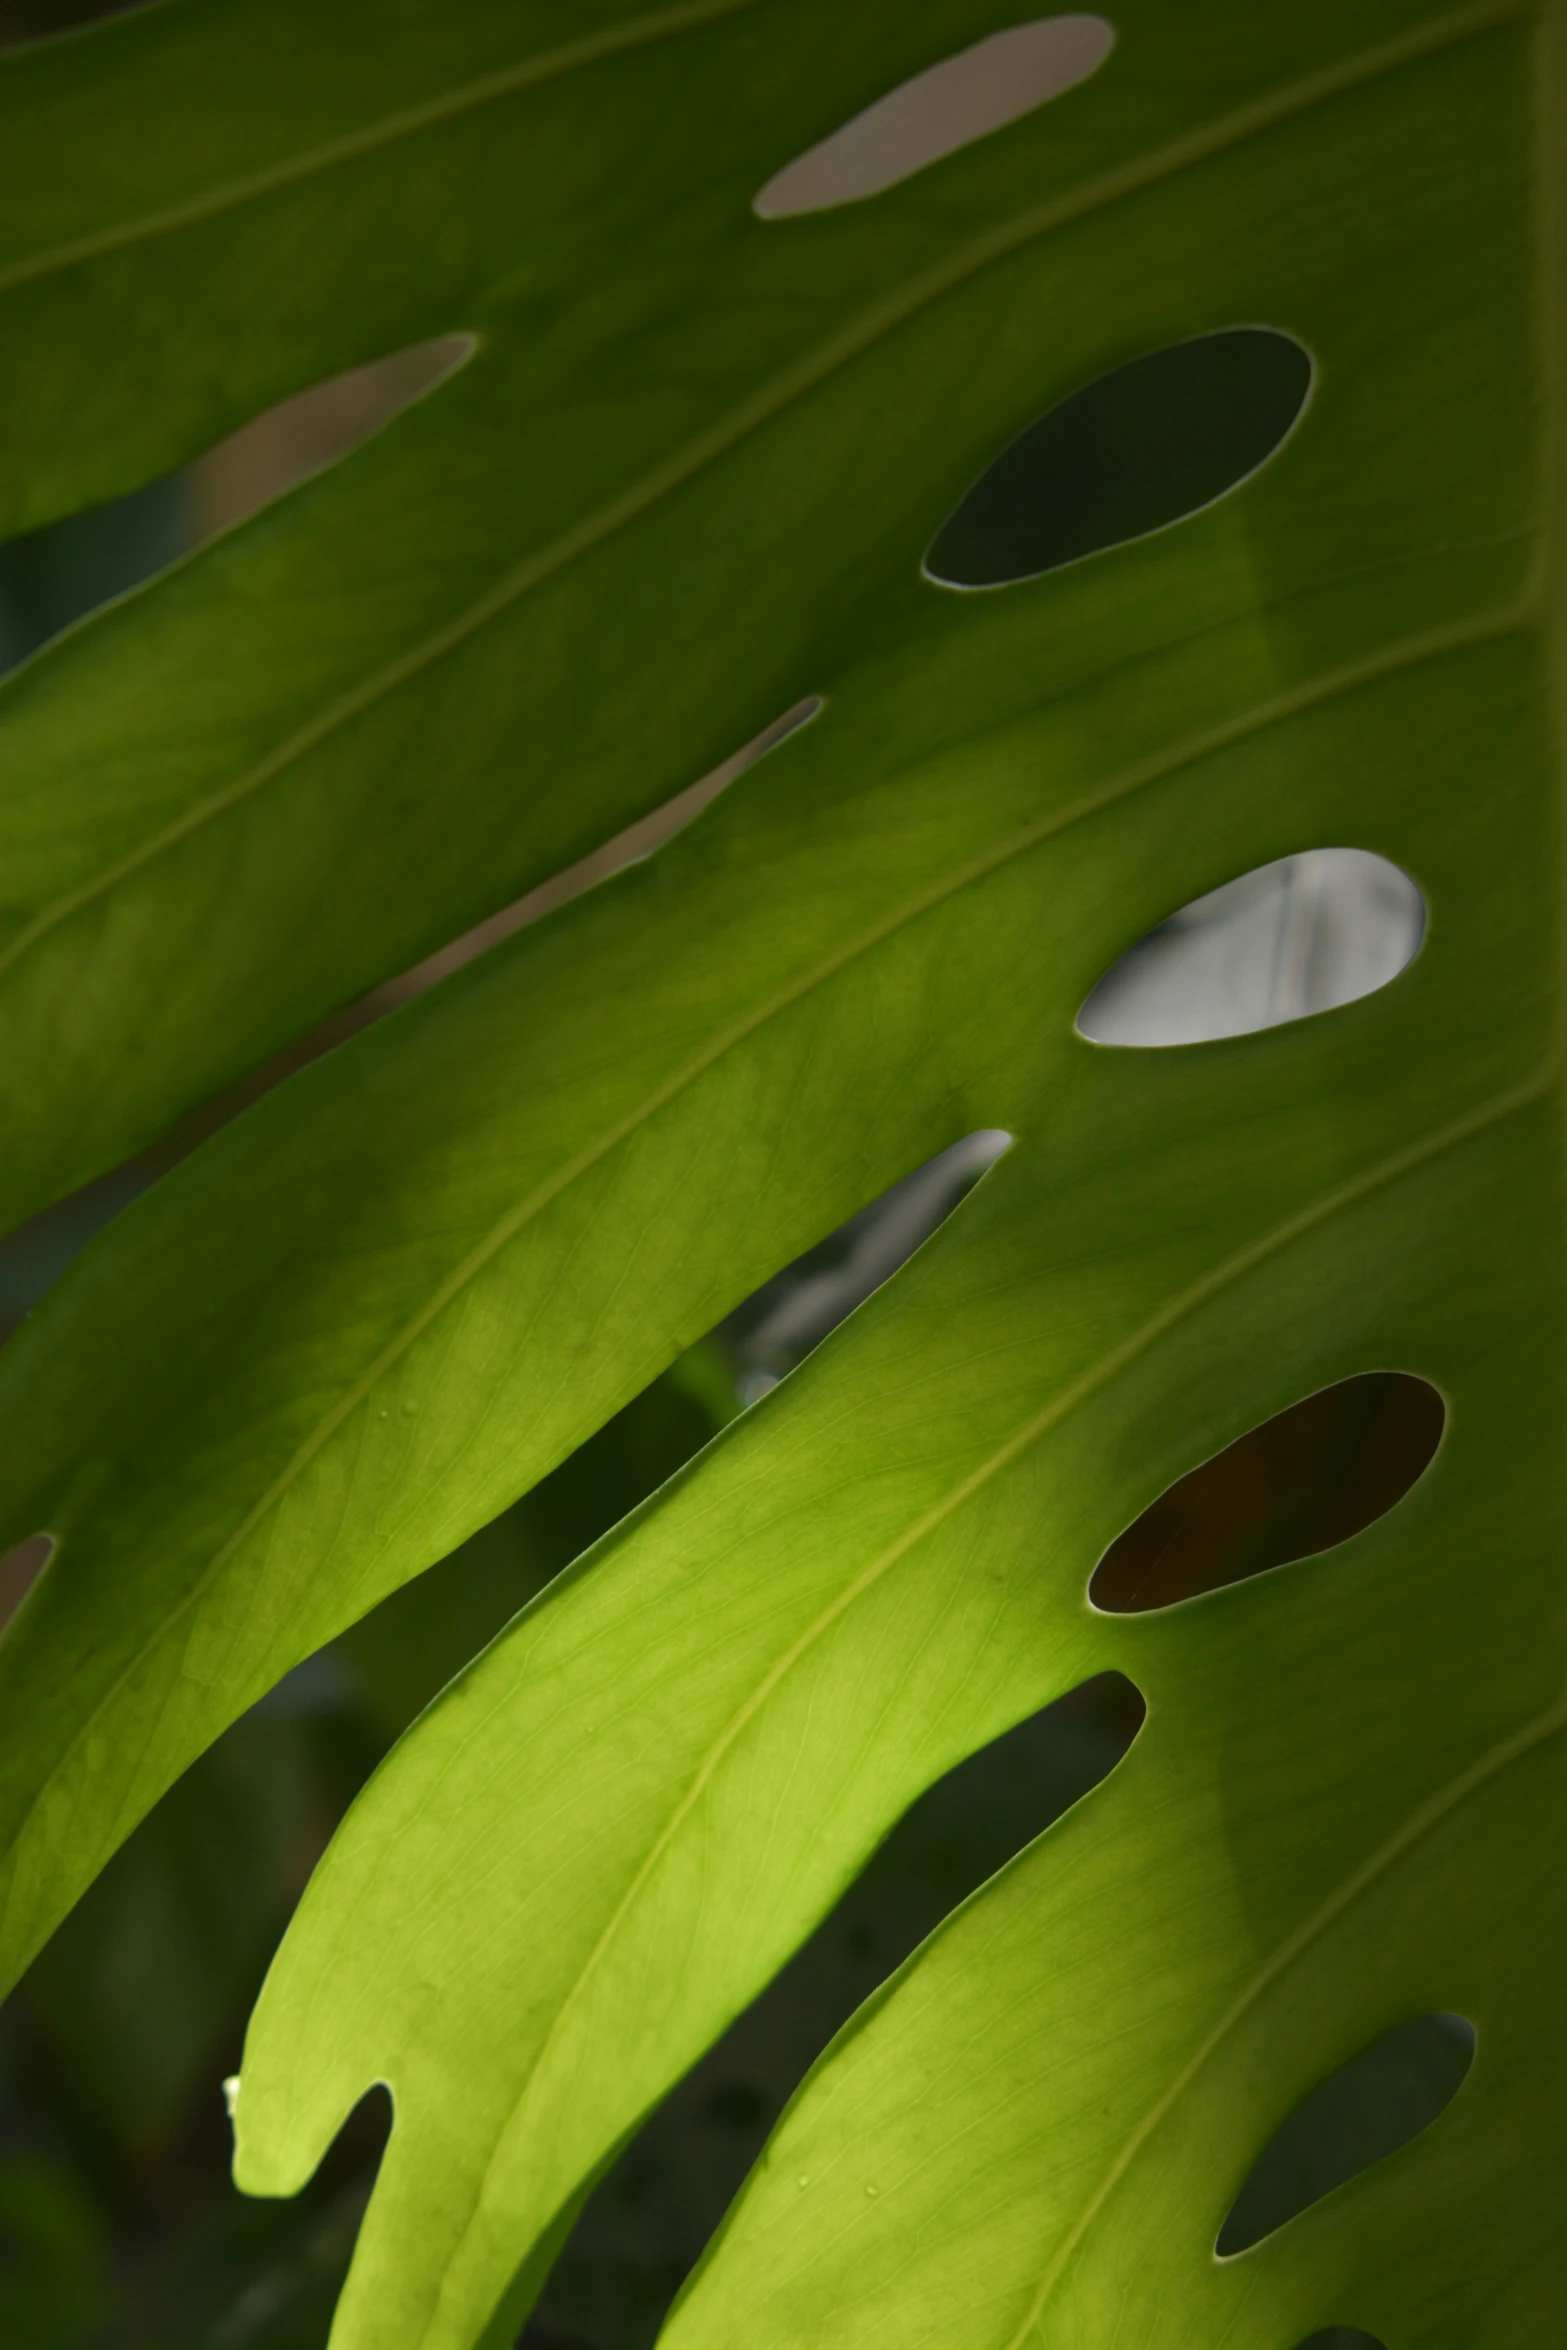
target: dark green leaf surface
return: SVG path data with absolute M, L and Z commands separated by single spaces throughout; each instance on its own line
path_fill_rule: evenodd
M 758 179 L 867 97 L 987 25 L 974 0 L 940 0 L 899 24 L 816 0 L 706 0 L 625 19 L 605 5 L 311 6 L 309 0 L 168 0 L 90 35 L 9 59 L 1 83 L 0 341 L 6 422 L 0 531 L 130 488 L 201 449 L 268 402 L 355 362 L 447 330 L 477 335 L 476 358 L 370 447 L 38 661 L 2 695 L 6 1221 L 96 1173 L 273 1046 L 655 806 L 874 643 L 963 636 L 1043 642 L 1034 610 L 958 628 L 917 579 L 916 562 L 960 491 L 1016 427 L 1108 365 L 1200 328 L 1270 314 L 1275 220 L 1299 209 L 1320 284 L 1338 287 L 1342 241 L 1314 234 L 1313 131 L 1333 83 L 1348 83 L 1335 210 L 1375 215 L 1406 172 L 1442 174 L 1450 214 L 1404 230 L 1480 256 L 1507 193 L 1428 153 L 1384 162 L 1372 120 L 1394 51 L 1462 53 L 1414 0 L 1258 20 L 1237 5 L 1212 12 L 1199 45 L 1179 11 L 1141 9 L 1113 66 L 1061 104 L 872 205 L 766 224 L 748 210 Z M 1431 373 L 1419 343 L 1464 317 L 1474 365 L 1504 366 L 1524 323 L 1497 317 L 1506 284 L 1469 283 L 1421 276 L 1357 325 Z M 1494 456 L 1484 479 L 1452 480 L 1459 556 L 1518 527 L 1517 484 L 1499 501 Z M 967 663 L 942 732 L 951 739 L 1038 698 Z M 1411 488 L 1459 462 L 1458 411 L 1403 455 Z M 1268 205 L 1249 220 L 1229 206 L 1272 114 Z M 1375 558 L 1401 568 L 1419 550 L 1393 528 Z M 1126 611 L 1117 631 L 1123 661 L 1147 635 Z M 1446 565 L 1416 590 L 1440 609 Z M 1301 284 L 1293 326 L 1315 323 Z
M 1557 664 L 1559 13 L 1133 2 L 1105 70 L 1057 105 L 862 207 L 762 224 L 753 188 L 891 83 L 998 24 L 976 0 L 905 11 L 757 1 L 617 24 L 597 9 L 166 6 L 0 72 L 5 123 L 87 159 L 6 221 L 15 526 L 148 478 L 280 392 L 405 340 L 466 327 L 476 357 L 373 446 L 25 669 L 3 692 L 10 961 L 2 982 L 17 1213 L 140 1140 L 243 1063 L 654 803 L 806 693 L 826 707 L 653 861 L 564 910 L 265 1100 L 124 1215 L 0 1359 L 5 1541 L 49 1527 L 61 1548 L 0 1648 L 6 1963 L 19 1965 L 171 1777 L 285 1668 L 496 1513 L 781 1263 L 961 1133 L 1004 1126 L 1015 1146 L 916 1261 L 812 1360 L 522 1616 L 411 1730 L 318 1871 L 256 2016 L 237 2107 L 243 2184 L 292 2191 L 370 2081 L 390 2082 L 397 2121 L 333 2341 L 344 2350 L 455 2350 L 505 2334 L 580 2195 L 634 2124 L 801 1941 L 902 1809 L 946 1767 L 1087 1674 L 1116 1665 L 1147 1693 L 1150 1721 L 1116 1777 L 969 1903 L 823 2060 L 673 2324 L 677 2344 L 1290 2344 L 1330 2321 L 1453 2350 L 1534 2348 L 1562 2307 L 1560 1894 L 1538 1864 L 1561 1820 Z M 1317 369 L 1301 424 L 1254 480 L 1178 527 L 997 594 L 953 595 L 918 566 L 964 489 L 1039 413 L 1141 353 L 1248 323 L 1296 337 Z M 1103 1546 L 1170 1479 L 1311 1389 L 1374 1367 L 1418 1372 L 1449 1401 L 1445 1445 L 1399 1511 L 1340 1549 L 1161 1617 L 1097 1617 L 1084 1586 Z M 1199 892 L 1300 847 L 1375 849 L 1426 892 L 1427 945 L 1385 993 L 1274 1034 L 1155 1054 L 1087 1045 L 1072 1014 L 1117 953 Z M 1211 2248 L 1251 2162 L 1298 2098 L 1386 2026 L 1437 2009 L 1476 2024 L 1474 2074 L 1422 2140 L 1231 2264 Z M 167 127 L 127 162 L 108 129 L 134 103 Z

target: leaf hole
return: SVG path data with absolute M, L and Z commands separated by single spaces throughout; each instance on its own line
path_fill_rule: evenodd
M 0 1342 L 34 1309 L 85 1245 L 156 1179 L 285 1078 L 428 990 L 511 935 L 653 852 L 684 828 L 745 771 L 823 710 L 823 698 L 812 694 L 795 703 L 717 767 L 577 861 L 307 1032 L 193 1113 L 161 1141 L 53 1204 L 0 1238 Z
M 1472 2066 L 1477 2036 L 1467 2020 L 1456 2014 L 1430 2012 L 1388 2030 L 1308 2094 L 1264 2148 L 1220 2230 L 1215 2249 L 1221 2259 L 1241 2253 L 1329 2194 L 1423 2133 L 1449 2105 Z M 1352 2343 L 1371 2339 L 1350 2331 Z M 1314 2340 L 1331 2341 L 1342 2328 Z
M 1377 1522 L 1409 1492 L 1433 1458 L 1445 1427 L 1446 1409 L 1434 1386 L 1409 1373 L 1381 1371 L 1355 1375 L 1318 1391 L 1255 1427 L 1168 1487 L 1107 1549 L 1089 1580 L 1089 1601 L 1104 1613 L 1126 1614 L 1166 1607 L 1332 1548 Z
M 102 502 L 0 545 L 0 670 L 14 666 L 70 626 L 140 585 L 361 445 L 465 362 L 477 346 L 472 335 L 442 335 L 324 380 L 258 414 L 190 464 L 123 497 Z
M 582 857 L 458 937 L 339 1016 L 357 1028 L 419 994 L 494 945 L 624 869 L 648 857 L 683 830 L 734 781 L 822 713 L 824 697 L 813 694 L 800 699 L 716 767 Z
M 1091 991 L 1077 1015 L 1076 1030 L 1091 1042 L 1121 1047 L 1162 1048 L 1255 1033 L 1351 1003 L 1390 984 L 1411 963 L 1423 940 L 1427 911 L 1421 890 L 1400 868 L 1379 854 L 1356 848 L 1323 848 L 1274 860 L 1190 902 L 1120 956 Z
M 352 452 L 465 364 L 477 348 L 476 337 L 462 333 L 436 336 L 326 379 L 266 409 L 208 451 L 189 471 L 188 546 L 195 547 L 242 521 L 302 481 Z
M 896 1182 L 824 1240 L 783 1269 L 721 1324 L 715 1336 L 734 1364 L 741 1400 L 755 1402 L 793 1368 L 860 1304 L 893 1275 L 954 1210 L 1011 1143 L 1011 1134 L 997 1128 L 971 1132 Z
M 807 214 L 873 196 L 1046 104 L 1092 76 L 1108 57 L 1116 39 L 1110 22 L 1096 14 L 1066 13 L 1013 26 L 969 46 L 900 84 L 774 174 L 754 196 L 754 211 L 765 220 Z
M 1386 2346 L 1380 2339 L 1357 2327 L 1335 2325 L 1318 2331 L 1297 2346 L 1297 2350 L 1386 2350 Z
M 1313 362 L 1299 341 L 1272 328 L 1244 326 L 1199 336 L 1140 357 L 1101 376 L 1067 397 L 1016 437 L 969 489 L 938 532 L 924 560 L 925 575 L 938 586 L 986 590 L 1011 585 L 1164 529 L 1203 510 L 1251 478 L 1283 445 L 1305 406 L 1313 376 Z
M 53 1557 L 57 1546 L 54 1537 L 45 1531 L 27 1538 L 0 1555 L 0 1631 L 8 1623 Z

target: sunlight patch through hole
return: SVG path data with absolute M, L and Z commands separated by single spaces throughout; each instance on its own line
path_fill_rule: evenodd
M 1003 588 L 1164 529 L 1217 502 L 1255 474 L 1283 446 L 1305 405 L 1314 373 L 1309 355 L 1294 338 L 1270 328 L 1242 326 L 1196 337 L 1133 360 L 1070 394 L 1013 440 L 970 488 L 939 530 L 924 560 L 924 573 L 935 585 L 968 590 Z
M 717 2227 L 787 2100 L 839 2028 L 953 1910 L 1113 1771 L 1131 1745 L 1144 1717 L 1142 1696 L 1125 1676 L 1109 1671 L 1078 1687 L 955 1767 L 912 1805 L 815 1933 L 648 2120 L 587 2203 L 537 2307 L 541 2339 L 616 2339 L 615 2318 L 635 2316 L 637 2338 L 651 2340 L 657 2321 Z
M 1253 1033 L 1351 1003 L 1390 984 L 1413 960 L 1425 935 L 1425 901 L 1415 882 L 1390 860 L 1363 849 L 1334 847 L 1306 851 L 1262 865 L 1189 903 L 1124 953 L 1090 992 L 1077 1015 L 1076 1030 L 1091 1042 L 1120 1047 L 1163 1048 Z
M 871 197 L 1061 96 L 1097 72 L 1116 42 L 1114 30 L 1104 16 L 1069 12 L 1006 28 L 937 63 L 893 89 L 773 175 L 754 196 L 754 211 L 765 220 L 801 215 Z
M 1433 1459 L 1445 1425 L 1445 1407 L 1434 1386 L 1411 1374 L 1379 1370 L 1339 1381 L 1266 1420 L 1168 1487 L 1108 1548 L 1089 1580 L 1090 1603 L 1106 1613 L 1131 1613 L 1166 1607 L 1332 1548 L 1375 1523 L 1402 1500 Z
M 1219 2232 L 1214 2250 L 1221 2259 L 1239 2254 L 1426 2130 L 1449 2105 L 1472 2066 L 1476 2042 L 1473 2028 L 1461 2015 L 1434 2013 L 1413 2018 L 1382 2035 L 1307 2095 L 1264 2148 Z

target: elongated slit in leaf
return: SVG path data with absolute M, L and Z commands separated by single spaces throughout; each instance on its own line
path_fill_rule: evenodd
M 924 562 L 925 576 L 938 586 L 987 590 L 1012 585 L 1172 526 L 1211 506 L 1257 473 L 1283 446 L 1306 407 L 1314 363 L 1300 342 L 1273 328 L 1241 325 L 1190 339 L 1132 360 L 1069 395 L 1014 439 L 970 488 L 937 533 Z
M 1262 2151 L 1220 2230 L 1214 2250 L 1220 2258 L 1236 2256 L 1419 2135 L 1443 2113 L 1470 2072 L 1477 2038 L 1466 2018 L 1445 2012 L 1413 2018 L 1379 2037 L 1304 2098 Z
M 362 1695 L 385 1727 L 396 1733 L 536 1592 L 679 1470 L 714 1432 L 771 1389 L 898 1269 L 954 1211 L 1011 1138 L 985 1129 L 962 1139 L 907 1175 L 765 1284 L 507 1511 L 442 1560 L 393 1592 L 339 1638 Z M 624 1474 L 629 1459 L 644 1473 L 633 1487 Z
M 264 410 L 188 465 L 123 496 L 82 510 L 0 545 L 0 671 L 14 666 L 62 633 L 278 499 L 284 492 L 351 453 L 466 362 L 478 345 L 471 334 L 435 337 L 323 380 Z
M 14 1545 L 0 1556 L 0 1632 L 4 1627 L 47 1567 L 56 1549 L 54 1537 L 46 1532 L 39 1532 Z
M 1109 56 L 1116 38 L 1112 25 L 1099 14 L 1069 13 L 1015 25 L 975 43 L 900 84 L 774 174 L 755 195 L 754 209 L 764 220 L 807 214 L 873 196 L 1059 97 L 1093 75 Z
M 190 473 L 189 543 L 195 547 L 266 506 L 284 491 L 352 452 L 466 364 L 479 347 L 476 336 L 449 332 L 324 379 L 262 411 L 197 460 Z
M 716 1335 L 736 1364 L 743 1400 L 755 1401 L 807 1355 L 844 1318 L 896 1272 L 950 1214 L 1013 1139 L 1002 1129 L 979 1129 L 962 1138 L 901 1178 L 820 1244 L 797 1259 L 729 1316 Z
M 689 824 L 739 776 L 823 710 L 823 697 L 811 694 L 794 704 L 716 768 L 564 870 L 310 1030 L 185 1118 L 166 1137 L 0 1236 L 0 1335 L 34 1309 L 85 1245 L 157 1179 L 240 1113 L 303 1067 L 413 1000 L 506 938 L 661 847 Z
M 1429 1465 L 1442 1436 L 1446 1413 L 1441 1397 L 1429 1382 L 1405 1372 L 1367 1372 L 1326 1387 L 1260 1424 L 1171 1485 L 1112 1543 L 1093 1572 L 1088 1591 L 1093 1606 L 1110 1613 L 1138 1613 L 1186 1600 L 1331 1548 L 1376 1522 L 1401 1501 Z
M 1425 935 L 1425 901 L 1415 882 L 1388 858 L 1357 848 L 1322 848 L 1274 860 L 1191 901 L 1121 955 L 1087 996 L 1076 1018 L 1077 1031 L 1091 1042 L 1120 1047 L 1171 1047 L 1258 1032 L 1353 1002 L 1390 984 L 1413 960 Z
M 825 707 L 825 697 L 811 693 L 799 699 L 712 770 L 578 860 L 363 999 L 355 1011 L 366 1010 L 372 1018 L 417 995 L 503 939 L 659 849 L 691 823 L 741 775 L 819 715 Z

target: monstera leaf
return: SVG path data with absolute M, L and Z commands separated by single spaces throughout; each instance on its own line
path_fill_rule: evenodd
M 292 1664 L 492 1517 L 780 1265 L 960 1136 L 1004 1129 L 1012 1146 L 932 1241 L 821 1350 L 524 1612 L 407 1733 L 319 1868 L 260 2002 L 236 2095 L 240 2183 L 291 2193 L 371 2082 L 390 2084 L 396 2120 L 333 2337 L 338 2350 L 442 2350 L 508 2340 L 584 2193 L 643 2115 L 780 1966 L 923 1787 L 1056 1695 L 1113 1666 L 1144 1692 L 1149 1719 L 1120 1770 L 961 1909 L 836 2042 L 791 2109 L 672 2322 L 673 2344 L 1224 2344 L 1274 2350 L 1350 2322 L 1408 2348 L 1537 2345 L 1564 2305 L 1559 1376 L 1562 1264 L 1556 972 L 1563 41 L 1561 7 L 1126 0 L 1069 91 L 902 181 L 803 210 L 776 175 L 910 77 L 1017 24 L 994 0 L 704 0 L 625 18 L 599 0 L 166 0 L 0 71 L 7 528 L 128 491 L 303 384 L 423 337 L 471 336 L 468 362 L 365 450 L 39 655 L 3 689 L 7 1207 L 13 1219 L 127 1153 L 255 1059 L 664 800 L 788 710 L 815 711 L 674 842 L 279 1088 L 155 1188 L 92 1247 L 0 1361 L 5 1541 L 58 1545 L 0 1647 L 5 1970 L 15 1972 L 179 1770 Z M 1428 1380 L 1448 1409 L 1434 1464 L 1396 1510 L 1328 1553 L 1167 1609 L 1118 1614 L 1086 1594 L 1099 1554 L 1170 1481 L 1305 1395 L 1372 1370 Z M 1390 988 L 1271 1032 L 1155 1052 L 1089 1042 L 1074 1015 L 1122 950 L 1203 892 L 1301 849 L 1384 857 L 1424 893 L 1425 947 Z M 1451 2110 L 1398 2154 L 1245 2251 L 1214 2250 L 1255 2158 L 1303 2096 L 1395 2024 L 1440 2013 L 1474 2028 L 1474 2066 Z M 1127 424 L 1148 383 L 1169 394 L 1163 423 Z

